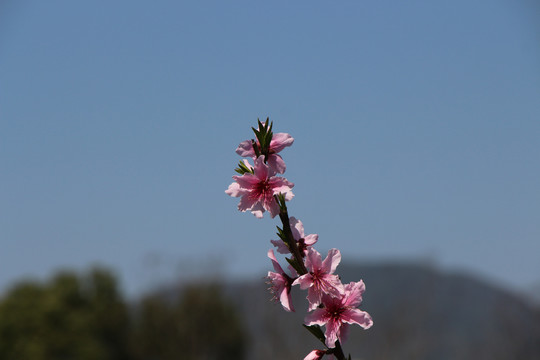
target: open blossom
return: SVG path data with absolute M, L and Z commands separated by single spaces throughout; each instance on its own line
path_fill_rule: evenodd
M 263 211 L 268 211 L 273 219 L 279 212 L 279 205 L 273 196 L 282 193 L 287 201 L 291 200 L 294 195 L 291 189 L 295 185 L 282 177 L 274 176 L 276 172 L 264 163 L 264 157 L 262 155 L 255 160 L 253 169 L 254 173 L 246 173 L 240 176 L 233 176 L 234 181 L 225 192 L 229 195 L 235 197 L 242 197 L 237 208 L 243 212 L 249 210 L 258 218 L 263 218 Z
M 308 294 L 307 298 L 309 302 L 309 311 L 314 310 L 321 302 L 324 294 L 340 298 L 344 290 L 338 275 L 333 275 L 341 259 L 341 255 L 338 249 L 330 249 L 324 262 L 319 252 L 312 248 L 309 248 L 305 260 L 305 266 L 309 272 L 297 278 L 292 285 L 300 284 L 301 289 L 308 289 Z
M 326 345 L 330 348 L 334 347 L 337 340 L 344 340 L 347 330 L 349 324 L 357 324 L 366 329 L 370 328 L 373 324 L 372 318 L 368 313 L 357 308 L 360 304 L 362 300 L 362 295 L 365 290 L 365 285 L 362 280 L 358 282 L 351 282 L 344 287 L 344 294 L 340 297 L 335 297 L 324 295 L 322 299 L 323 308 L 318 308 L 313 312 L 307 315 L 305 319 L 305 324 L 309 326 L 314 325 L 325 326 Z
M 313 245 L 317 242 L 318 238 L 318 234 L 310 234 L 306 236 L 304 233 L 304 228 L 302 222 L 294 217 L 290 217 L 290 222 L 292 234 L 294 239 L 297 243 L 298 248 L 301 254 L 306 255 L 308 250 L 308 247 Z M 290 252 L 286 244 L 281 240 L 271 240 L 271 243 L 276 247 L 278 252 L 282 254 L 286 254 L 290 253 Z
M 291 294 L 290 296 L 292 282 L 292 278 L 287 275 L 283 270 L 277 260 L 272 249 L 268 250 L 268 257 L 271 259 L 275 272 L 268 272 L 268 278 L 270 282 L 271 286 L 270 290 L 274 295 L 277 300 L 278 297 L 284 309 L 290 312 L 294 310 L 291 299 Z M 288 267 L 294 277 L 297 275 L 296 271 L 290 266 Z
M 269 154 L 267 162 L 271 168 L 275 169 L 276 172 L 280 173 L 284 173 L 286 169 L 286 165 L 281 156 L 277 154 L 286 147 L 292 145 L 295 139 L 290 135 L 286 133 L 277 133 L 272 135 L 272 140 L 270 141 Z M 241 142 L 236 150 L 237 154 L 243 157 L 249 157 L 256 158 L 256 154 L 253 148 L 252 140 L 248 140 Z M 258 140 L 256 140 L 256 146 L 260 146 Z

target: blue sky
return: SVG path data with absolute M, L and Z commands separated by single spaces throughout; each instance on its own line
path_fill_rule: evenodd
M 320 234 L 318 250 L 339 247 L 345 260 L 429 260 L 444 268 L 462 269 L 518 290 L 540 282 L 540 14 L 538 4 L 527 0 L 370 2 L 362 1 L 196 1 L 114 1 L 6 1 L 0 5 L 0 291 L 25 276 L 44 278 L 63 266 L 84 269 L 97 262 L 115 268 L 127 293 L 134 295 L 160 281 L 173 281 L 209 273 L 257 278 L 271 267 L 266 255 L 278 221 L 236 212 L 237 200 L 224 195 L 238 159 L 234 151 L 239 142 L 252 137 L 250 126 L 269 115 L 277 132 L 291 132 L 296 142 L 282 153 L 288 167 L 285 176 L 295 184 L 295 198 L 289 205 L 290 213 L 303 221 L 307 232 Z

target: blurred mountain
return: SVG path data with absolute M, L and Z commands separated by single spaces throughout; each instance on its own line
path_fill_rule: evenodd
M 539 281 L 532 284 L 528 287 L 524 293 L 524 296 L 534 305 L 532 306 L 540 307 L 540 281 Z
M 293 287 L 293 302 L 296 312 L 288 313 L 277 303 L 271 303 L 264 277 L 251 281 L 224 282 L 209 278 L 192 280 L 188 283 L 169 285 L 145 295 L 136 301 L 127 304 L 120 292 L 114 274 L 105 269 L 95 269 L 83 274 L 63 270 L 46 282 L 25 281 L 15 284 L 0 300 L 0 360 L 86 359 L 91 360 L 163 360 L 174 359 L 197 360 L 271 360 L 302 360 L 311 350 L 324 348 L 302 325 L 306 312 L 306 293 Z M 348 341 L 344 341 L 344 351 L 353 355 L 355 359 L 385 360 L 516 359 L 521 360 L 540 359 L 540 306 L 525 295 L 519 295 L 467 274 L 449 273 L 424 264 L 377 263 L 373 264 L 341 264 L 338 269 L 344 283 L 363 279 L 367 287 L 361 309 L 369 312 L 374 320 L 374 326 L 366 331 L 356 326 L 352 326 Z
M 337 269 L 344 283 L 363 279 L 366 284 L 366 291 L 361 309 L 369 312 L 374 320 L 374 326 L 366 331 L 356 326 L 352 327 L 348 339 L 344 344 L 344 351 L 353 355 L 354 359 L 413 359 L 417 360 L 428 359 L 440 360 L 451 359 L 521 359 L 540 359 L 540 309 L 517 295 L 465 274 L 446 273 L 427 265 L 390 263 L 386 264 L 343 264 Z M 306 310 L 305 292 L 293 289 L 293 301 L 296 313 L 286 313 L 279 304 L 271 303 L 264 279 L 252 282 L 230 283 L 224 287 L 226 293 L 237 305 L 250 335 L 247 359 L 265 360 L 270 359 L 302 359 L 311 349 L 322 348 L 321 344 L 301 326 Z

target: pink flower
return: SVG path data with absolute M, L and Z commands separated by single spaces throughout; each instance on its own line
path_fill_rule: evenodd
M 326 344 L 329 348 L 333 348 L 337 340 L 344 340 L 348 328 L 348 324 L 357 324 L 366 329 L 370 328 L 373 324 L 372 318 L 367 312 L 357 309 L 362 300 L 362 294 L 365 290 L 365 285 L 362 280 L 358 282 L 352 282 L 346 285 L 344 289 L 344 294 L 340 297 L 335 297 L 324 295 L 322 303 L 324 307 L 318 308 L 312 313 L 307 315 L 305 319 L 305 324 L 309 326 L 314 325 L 325 325 L 325 330 Z
M 254 169 L 254 174 L 249 173 L 239 176 L 233 176 L 234 181 L 225 192 L 229 195 L 235 197 L 242 197 L 237 208 L 243 212 L 249 210 L 258 218 L 262 218 L 265 210 L 269 212 L 272 218 L 279 214 L 279 206 L 274 197 L 274 195 L 281 193 L 285 196 L 285 200 L 288 201 L 292 199 L 294 195 L 291 190 L 294 184 L 281 177 L 274 176 L 275 172 L 268 165 L 264 163 L 264 156 L 255 159 Z
M 294 217 L 290 217 L 290 222 L 293 238 L 297 241 L 297 245 L 301 254 L 306 255 L 308 250 L 308 247 L 313 245 L 317 242 L 318 238 L 318 234 L 310 234 L 306 236 L 304 233 L 304 228 L 302 222 Z M 281 240 L 271 240 L 271 243 L 276 247 L 278 252 L 282 254 L 289 254 L 290 252 L 286 244 Z
M 271 259 L 275 272 L 268 272 L 268 278 L 270 281 L 271 287 L 270 289 L 273 294 L 275 299 L 279 298 L 282 305 L 285 310 L 290 312 L 294 310 L 291 299 L 291 294 L 290 296 L 292 282 L 292 278 L 287 275 L 283 270 L 279 264 L 276 258 L 272 249 L 268 250 L 268 257 Z M 288 267 L 294 277 L 297 275 L 296 271 L 290 266 Z
M 272 139 L 270 143 L 269 154 L 267 161 L 268 165 L 272 168 L 277 172 L 282 174 L 286 171 L 286 166 L 281 156 L 276 154 L 286 147 L 293 145 L 294 139 L 289 134 L 285 133 L 277 133 L 272 135 Z M 255 158 L 256 156 L 251 140 L 247 140 L 242 142 L 241 142 L 236 150 L 237 154 L 243 157 L 250 157 Z M 256 140 L 256 146 L 260 146 L 258 140 Z
M 308 294 L 307 298 L 309 302 L 308 310 L 310 311 L 316 308 L 321 302 L 323 294 L 327 294 L 336 297 L 340 297 L 343 293 L 343 286 L 338 276 L 333 274 L 337 267 L 341 259 L 341 255 L 338 249 L 330 249 L 324 262 L 321 256 L 314 248 L 309 248 L 305 260 L 305 265 L 309 272 L 297 278 L 292 285 L 300 284 L 301 289 L 308 289 Z
M 323 358 L 323 357 L 326 353 L 326 351 L 322 350 L 313 350 L 303 359 L 306 360 L 319 360 Z

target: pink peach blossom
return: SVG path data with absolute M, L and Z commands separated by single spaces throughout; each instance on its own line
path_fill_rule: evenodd
M 268 211 L 273 219 L 279 212 L 279 206 L 274 197 L 274 195 L 282 193 L 287 201 L 291 200 L 294 195 L 291 189 L 295 185 L 282 177 L 274 176 L 276 172 L 264 163 L 264 156 L 261 155 L 259 158 L 255 159 L 255 163 L 253 168 L 254 174 L 249 173 L 239 176 L 233 176 L 234 181 L 225 192 L 229 195 L 235 197 L 241 197 L 238 208 L 242 212 L 249 210 L 258 218 L 262 218 L 264 211 Z
M 304 228 L 302 222 L 294 217 L 290 217 L 290 224 L 293 237 L 297 242 L 297 245 L 301 254 L 306 255 L 309 247 L 313 245 L 317 242 L 318 238 L 318 234 L 314 234 L 304 235 Z M 281 240 L 271 240 L 271 243 L 277 248 L 277 252 L 282 254 L 286 254 L 290 253 L 290 252 L 286 244 Z
M 291 299 L 291 293 L 292 278 L 287 275 L 283 270 L 277 260 L 272 249 L 268 250 L 268 257 L 271 259 L 275 272 L 268 272 L 268 278 L 271 285 L 270 289 L 276 299 L 279 298 L 282 305 L 285 310 L 290 312 L 294 310 Z M 297 274 L 295 270 L 290 266 L 289 266 L 292 276 L 296 276 Z
M 286 169 L 286 165 L 281 156 L 277 154 L 286 147 L 292 145 L 295 139 L 290 135 L 286 133 L 277 133 L 273 134 L 269 149 L 269 155 L 267 161 L 268 165 L 272 168 L 277 172 L 283 174 Z M 251 140 L 247 140 L 242 142 L 241 142 L 236 150 L 237 154 L 243 157 L 250 157 L 255 158 L 256 156 Z M 256 146 L 260 146 L 258 140 L 256 140 Z
M 323 294 L 327 294 L 336 297 L 341 297 L 344 290 L 338 275 L 333 275 L 341 259 L 341 255 L 338 249 L 330 249 L 324 261 L 319 253 L 313 248 L 309 248 L 305 260 L 305 266 L 309 272 L 297 278 L 292 285 L 300 284 L 301 289 L 308 289 L 308 294 L 307 298 L 309 302 L 308 310 L 310 311 L 316 308 L 321 302 Z
M 325 326 L 326 345 L 330 348 L 334 347 L 337 340 L 345 340 L 346 335 L 349 324 L 356 324 L 365 329 L 370 328 L 373 324 L 372 318 L 368 313 L 357 308 L 360 304 L 362 300 L 362 295 L 365 290 L 365 285 L 362 280 L 358 282 L 351 282 L 344 287 L 344 294 L 339 297 L 335 297 L 325 294 L 322 298 L 322 308 L 318 308 L 314 311 L 306 316 L 305 320 L 305 324 L 309 326 L 314 325 Z
M 326 351 L 322 350 L 313 350 L 303 359 L 306 360 L 319 360 L 323 358 L 323 357 L 326 353 Z

